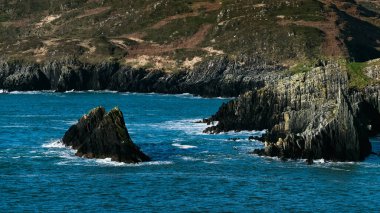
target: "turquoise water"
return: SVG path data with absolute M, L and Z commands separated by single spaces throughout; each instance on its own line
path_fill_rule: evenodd
M 263 146 L 257 142 L 250 142 L 246 138 L 259 132 L 232 133 L 219 135 L 211 135 L 201 134 L 206 125 L 192 122 L 213 114 L 226 99 L 205 99 L 184 95 L 175 96 L 150 94 L 106 93 L 32 93 L 0 94 L 0 208 L 2 212 L 17 211 L 122 212 L 147 211 L 187 211 L 277 212 L 281 211 L 326 212 L 377 212 L 380 205 L 380 157 L 372 156 L 362 163 L 331 163 L 321 160 L 309 167 L 302 161 L 294 161 L 282 162 L 276 159 L 258 157 L 248 154 L 249 150 Z M 58 141 L 63 135 L 66 129 L 91 108 L 102 104 L 108 110 L 117 105 L 122 109 L 131 137 L 154 161 L 147 163 L 132 165 L 112 162 L 107 159 L 101 160 L 76 158 L 73 151 L 62 146 Z M 380 151 L 380 138 L 373 138 L 372 142 L 376 151 Z M 228 140 L 239 136 L 242 140 L 234 141 Z

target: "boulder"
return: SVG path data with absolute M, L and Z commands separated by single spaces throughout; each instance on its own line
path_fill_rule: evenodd
M 65 145 L 77 150 L 76 155 L 81 157 L 92 158 L 110 158 L 114 161 L 129 163 L 135 163 L 147 161 L 151 159 L 141 151 L 132 141 L 128 133 L 124 120 L 123 115 L 119 108 L 115 108 L 106 114 L 106 110 L 102 107 L 98 107 L 93 109 L 86 115 L 79 119 L 78 123 L 70 127 L 68 131 L 65 134 L 62 140 Z

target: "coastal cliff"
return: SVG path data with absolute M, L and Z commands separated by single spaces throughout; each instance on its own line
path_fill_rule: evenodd
M 269 78 L 278 78 L 285 67 L 256 58 L 241 57 L 234 60 L 229 59 L 226 57 L 219 57 L 212 60 L 201 63 L 192 70 L 183 70 L 176 72 L 166 72 L 162 70 L 149 70 L 140 68 L 138 69 L 121 65 L 117 62 L 107 62 L 96 64 L 84 63 L 76 60 L 53 61 L 40 64 L 38 63 L 29 63 L 17 61 L 9 62 L 0 62 L 0 88 L 11 91 L 18 90 L 22 91 L 31 90 L 53 90 L 61 92 L 72 90 L 82 91 L 87 90 L 109 90 L 135 92 L 147 92 L 168 93 L 172 94 L 179 93 L 188 93 L 199 95 L 212 97 L 219 96 L 237 96 L 243 92 L 249 91 L 253 88 L 260 88 L 264 86 L 264 82 Z
M 371 145 L 369 141 L 369 136 L 378 133 L 380 129 L 379 98 L 380 86 L 367 86 L 361 89 L 354 89 L 350 87 L 350 77 L 344 67 L 337 63 L 330 62 L 314 68 L 309 72 L 297 74 L 268 82 L 264 88 L 245 93 L 235 100 L 223 105 L 216 114 L 206 121 L 218 121 L 217 125 L 207 129 L 206 132 L 217 133 L 225 131 L 256 130 L 267 129 L 268 133 L 264 136 L 265 146 L 264 150 L 254 150 L 255 154 L 295 159 L 304 158 L 311 160 L 324 158 L 325 160 L 346 161 L 357 161 L 362 160 L 371 153 Z M 367 68 L 368 72 L 379 73 L 378 67 Z

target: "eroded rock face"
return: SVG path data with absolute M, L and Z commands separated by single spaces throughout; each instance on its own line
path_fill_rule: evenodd
M 78 123 L 70 127 L 68 131 L 65 134 L 62 140 L 65 145 L 77 150 L 76 156 L 91 158 L 110 158 L 114 161 L 129 163 L 135 163 L 147 161 L 151 159 L 140 150 L 132 141 L 126 128 L 122 112 L 117 108 L 112 109 L 108 114 L 103 107 L 97 107 L 81 118 Z
M 368 136 L 379 131 L 380 112 L 379 107 L 379 88 L 368 88 L 364 91 L 353 91 L 348 88 L 348 76 L 339 65 L 331 63 L 321 67 L 316 68 L 310 72 L 298 74 L 268 83 L 266 87 L 246 93 L 237 99 L 223 105 L 217 113 L 207 121 L 218 121 L 218 125 L 207 129 L 207 132 L 215 133 L 234 130 L 256 130 L 267 129 L 269 133 L 265 137 L 266 144 L 265 149 L 255 150 L 255 154 L 295 159 L 301 158 L 312 159 L 320 159 L 340 161 L 357 161 L 362 160 L 371 153 L 371 146 Z
M 18 61 L 12 62 L 0 61 L 0 89 L 13 90 L 55 90 L 61 92 L 73 90 L 83 91 L 84 90 L 108 90 L 136 92 L 179 93 L 189 93 L 204 96 L 236 96 L 253 88 L 262 88 L 268 79 L 277 78 L 280 76 L 285 67 L 268 62 L 260 58 L 251 58 L 242 56 L 234 60 L 223 57 L 208 60 L 201 63 L 192 70 L 178 70 L 178 72 L 165 72 L 161 70 L 154 70 L 136 69 L 129 67 L 123 66 L 116 62 L 107 62 L 95 64 L 84 63 L 77 60 L 73 60 L 51 61 L 40 64 L 27 63 Z

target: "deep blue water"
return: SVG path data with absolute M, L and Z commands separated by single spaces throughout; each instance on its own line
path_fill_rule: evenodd
M 364 163 L 332 163 L 320 161 L 310 167 L 302 161 L 294 161 L 282 162 L 276 159 L 262 158 L 248 154 L 249 150 L 263 146 L 257 142 L 250 142 L 246 138 L 259 132 L 232 133 L 219 135 L 211 135 L 201 134 L 206 125 L 192 122 L 214 113 L 225 99 L 203 99 L 185 95 L 174 96 L 150 94 L 106 93 L 18 93 L 16 94 L 0 94 L 0 208 L 2 212 L 17 211 L 122 212 L 147 211 L 187 211 L 277 212 L 281 211 L 324 212 L 378 212 L 380 205 L 380 159 L 376 156 L 369 157 Z M 153 162 L 131 165 L 103 160 L 86 159 L 75 157 L 73 151 L 63 147 L 57 142 L 63 135 L 66 129 L 81 116 L 92 108 L 99 105 L 105 106 L 107 110 L 117 105 L 122 109 L 132 139 L 142 150 L 153 158 Z M 380 138 L 373 138 L 372 142 L 375 150 L 380 152 Z M 240 136 L 244 140 L 234 141 L 227 139 Z

